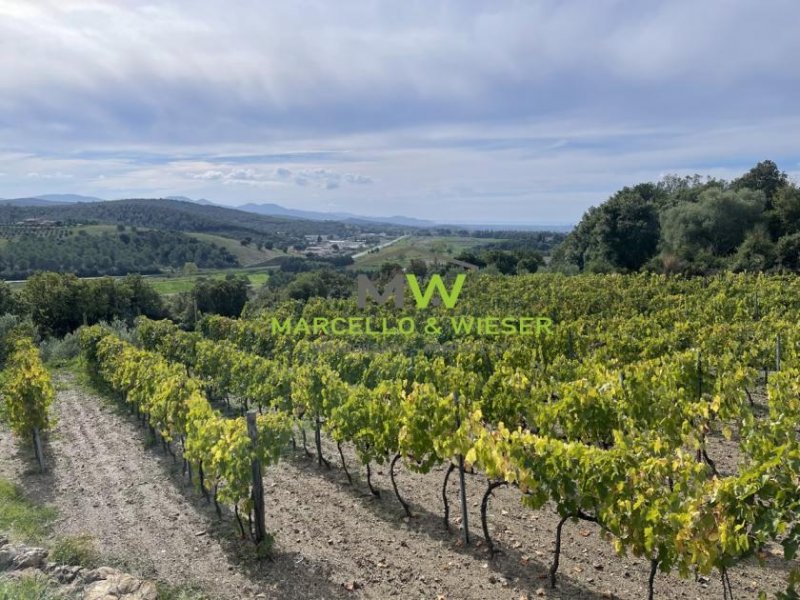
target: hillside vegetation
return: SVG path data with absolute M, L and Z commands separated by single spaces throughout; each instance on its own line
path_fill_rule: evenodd
M 158 274 L 175 271 L 191 264 L 200 269 L 223 269 L 261 265 L 286 254 L 287 250 L 304 250 L 307 246 L 309 237 L 332 236 L 336 238 L 350 238 L 363 234 L 386 232 L 399 236 L 403 231 L 392 226 L 364 226 L 335 222 L 315 222 L 289 218 L 258 215 L 238 210 L 167 199 L 134 199 L 116 201 L 67 204 L 0 204 L 0 277 L 7 279 L 25 279 L 37 271 L 46 270 L 75 273 L 79 276 L 125 275 L 129 273 Z
M 702 274 L 723 270 L 744 271 L 800 271 L 800 190 L 774 162 L 767 160 L 758 164 L 745 174 L 732 181 L 710 178 L 669 176 L 656 183 L 644 183 L 620 190 L 604 203 L 587 211 L 578 225 L 554 255 L 554 264 L 560 271 L 627 272 L 650 270 L 669 273 Z
M 158 273 L 165 269 L 180 269 L 187 263 L 193 263 L 200 268 L 232 268 L 240 264 L 236 256 L 226 248 L 181 233 L 151 230 L 141 231 L 118 231 L 90 234 L 82 229 L 63 236 L 42 236 L 26 235 L 8 239 L 0 255 L 0 276 L 9 279 L 23 279 L 35 272 L 47 270 L 74 273 L 80 276 L 123 275 L 130 273 Z
M 289 245 L 305 242 L 304 235 L 333 235 L 341 237 L 364 231 L 393 231 L 392 225 L 361 226 L 331 221 L 323 222 L 259 215 L 234 209 L 166 199 L 127 199 L 114 201 L 40 206 L 0 206 L 0 225 L 17 223 L 29 219 L 43 219 L 68 223 L 109 223 L 174 231 L 216 234 L 239 240 L 251 240 L 256 243 L 285 248 Z

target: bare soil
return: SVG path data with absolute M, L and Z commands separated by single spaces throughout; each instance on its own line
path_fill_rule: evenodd
M 467 475 L 468 519 L 472 540 L 467 548 L 460 542 L 457 473 L 449 479 L 450 530 L 444 529 L 441 490 L 444 467 L 426 475 L 414 474 L 398 464 L 397 482 L 414 515 L 408 519 L 393 494 L 387 465 L 373 467 L 373 482 L 382 495 L 377 499 L 369 491 L 353 454 L 344 448 L 354 485 L 350 486 L 340 466 L 335 444 L 324 442 L 324 453 L 334 468 L 321 467 L 301 450 L 287 452 L 282 462 L 265 473 L 267 527 L 276 537 L 272 560 L 257 560 L 251 542 L 241 539 L 229 510 L 219 520 L 213 507 L 182 476 L 180 463 L 161 450 L 133 417 L 115 403 L 78 387 L 70 375 L 62 376 L 55 408 L 59 423 L 46 442 L 50 473 L 38 475 L 27 444 L 17 446 L 7 430 L 0 430 L 0 475 L 19 482 L 32 498 L 54 506 L 61 516 L 54 535 L 91 535 L 103 557 L 136 574 L 176 584 L 196 585 L 211 599 L 286 598 L 426 598 L 437 599 L 604 598 L 637 599 L 646 597 L 649 562 L 641 558 L 617 556 L 594 524 L 582 522 L 565 525 L 557 588 L 549 589 L 546 575 L 552 555 L 557 517 L 552 510 L 531 511 L 520 505 L 520 493 L 510 488 L 497 488 L 488 508 L 490 533 L 503 552 L 490 561 L 480 526 L 480 501 L 487 484 L 481 475 Z M 770 595 L 784 587 L 788 568 L 777 547 L 765 551 L 762 566 L 754 559 L 733 569 L 730 576 L 735 598 L 755 598 L 762 588 Z M 723 598 L 719 575 L 689 580 L 659 573 L 656 582 L 656 598 Z M 731 444 L 710 442 L 708 451 L 726 471 L 732 461 Z

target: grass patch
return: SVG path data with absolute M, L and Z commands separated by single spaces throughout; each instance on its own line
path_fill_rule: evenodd
M 99 556 L 95 548 L 91 536 L 69 536 L 57 538 L 50 549 L 50 560 L 56 563 L 77 566 L 82 566 L 92 568 L 99 565 Z
M 56 591 L 52 583 L 51 584 L 46 577 L 41 576 L 24 576 L 18 579 L 13 579 L 0 577 L 0 600 L 57 600 L 64 597 Z
M 51 530 L 53 521 L 56 517 L 56 511 L 48 507 L 38 505 L 25 498 L 20 488 L 7 480 L 0 479 L 0 531 L 9 532 L 11 536 L 27 543 L 40 543 L 45 540 Z M 4 598 L 0 594 L 0 599 Z
M 156 584 L 159 600 L 207 600 L 207 597 L 196 587 L 184 585 L 173 585 L 159 582 Z
M 234 255 L 243 267 L 258 265 L 278 256 L 284 255 L 283 251 L 275 250 L 271 250 L 264 248 L 259 250 L 256 244 L 252 243 L 245 246 L 241 244 L 239 240 L 212 234 L 204 233 L 187 233 L 192 237 L 205 242 L 214 244 L 218 246 L 226 249 Z
M 414 258 L 434 263 L 446 263 L 462 251 L 481 247 L 501 240 L 494 238 L 486 238 L 451 236 L 410 236 L 375 252 L 368 253 L 354 260 L 355 264 L 348 268 L 361 270 L 378 269 L 385 262 L 395 262 L 407 267 Z
M 197 280 L 201 278 L 220 280 L 229 275 L 242 275 L 246 277 L 252 287 L 258 288 L 264 285 L 269 277 L 269 270 L 265 268 L 261 269 L 256 268 L 252 269 L 241 268 L 237 269 L 231 269 L 199 272 L 194 274 L 184 275 L 153 275 L 145 278 L 159 294 L 170 295 L 190 291 L 194 286 Z

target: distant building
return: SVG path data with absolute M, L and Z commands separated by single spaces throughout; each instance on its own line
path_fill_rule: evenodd
M 27 218 L 22 221 L 18 221 L 15 225 L 33 226 L 50 227 L 60 225 L 60 222 L 46 219 L 38 218 Z

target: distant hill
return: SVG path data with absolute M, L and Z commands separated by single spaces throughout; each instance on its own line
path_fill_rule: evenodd
M 258 214 L 319 221 L 338 221 L 361 224 L 371 224 L 384 223 L 398 226 L 423 228 L 435 226 L 434 222 L 415 218 L 400 216 L 372 217 L 343 212 L 330 212 L 308 211 L 288 208 L 272 203 L 249 203 L 236 207 L 241 210 Z
M 0 279 L 23 279 L 38 269 L 77 273 L 82 276 L 119 275 L 131 272 L 154 273 L 180 268 L 189 261 L 201 268 L 226 268 L 262 263 L 286 252 L 290 247 L 305 248 L 309 237 L 328 236 L 339 239 L 370 233 L 385 232 L 394 236 L 403 231 L 386 224 L 357 224 L 332 221 L 315 221 L 255 214 L 231 208 L 172 199 L 137 199 L 90 202 L 59 202 L 38 198 L 0 201 Z
M 470 231 L 483 230 L 551 231 L 564 232 L 571 231 L 574 226 L 570 224 L 538 224 L 507 222 L 509 223 L 444 222 L 421 219 L 399 215 L 381 217 L 367 216 L 346 212 L 335 212 L 313 211 L 289 208 L 275 203 L 248 203 L 231 208 L 211 201 L 205 198 L 195 199 L 185 196 L 168 196 L 161 201 L 171 201 L 221 209 L 240 211 L 270 217 L 280 217 L 293 220 L 339 222 L 345 224 L 356 225 L 368 228 L 385 224 L 403 228 L 431 228 L 440 227 L 465 229 Z M 24 207 L 39 206 L 43 207 L 61 204 L 90 203 L 107 202 L 97 197 L 72 194 L 43 194 L 32 197 L 0 200 L 0 205 L 10 205 Z M 108 201 L 112 202 L 129 202 L 127 201 Z M 152 203 L 156 200 L 146 200 Z
M 470 231 L 553 231 L 564 232 L 571 231 L 574 226 L 570 224 L 488 223 L 444 222 L 395 215 L 384 217 L 372 217 L 346 212 L 326 212 L 291 208 L 268 202 L 243 204 L 233 208 L 219 204 L 205 198 L 194 199 L 187 196 L 168 196 L 162 199 L 118 200 L 104 200 L 95 196 L 85 196 L 78 194 L 41 194 L 37 196 L 0 200 L 0 206 L 5 205 L 24 207 L 48 207 L 69 204 L 86 204 L 132 202 L 161 202 L 172 201 L 179 203 L 231 211 L 239 211 L 269 217 L 277 217 L 288 220 L 318 221 L 336 222 L 368 228 L 386 229 L 383 225 L 405 228 L 427 228 L 442 227 L 464 229 Z M 118 209 L 95 211 L 102 214 L 85 217 L 85 211 L 81 211 L 81 218 L 98 218 L 103 222 L 107 222 L 154 227 L 158 229 L 158 225 L 146 225 L 142 222 L 133 223 L 114 219 L 107 221 L 108 215 Z M 244 218 L 240 217 L 231 218 L 238 224 L 251 230 L 252 218 Z M 255 229 L 263 230 L 264 222 L 255 225 Z M 222 214 L 218 212 L 211 215 L 216 221 Z M 208 217 L 211 213 L 197 213 L 201 216 Z M 231 221 L 229 212 L 223 221 Z
M 166 199 L 193 203 L 201 205 L 212 206 L 219 206 L 214 203 L 208 200 L 203 198 L 199 199 L 194 199 L 184 196 L 167 196 Z
M 50 206 L 60 204 L 57 202 L 36 197 L 21 197 L 23 198 L 5 199 L 0 199 L 0 205 L 7 206 L 29 207 L 44 206 Z
M 105 200 L 97 197 L 74 194 L 45 194 L 43 195 L 37 195 L 36 198 L 61 203 L 95 202 L 100 202 Z
M 105 200 L 95 197 L 72 194 L 44 194 L 41 195 L 8 199 L 0 199 L 0 205 L 9 205 L 26 207 L 31 206 L 48 206 L 62 204 L 67 204 L 83 202 L 87 203 L 100 202 Z
M 567 233 L 573 230 L 575 226 L 571 224 L 530 224 L 514 222 L 498 223 L 461 223 L 455 222 L 448 225 L 441 224 L 440 227 L 448 226 L 454 228 L 463 229 L 469 231 L 509 231 L 548 232 Z
M 31 218 L 45 219 L 70 224 L 84 224 L 91 223 L 121 225 L 185 232 L 208 233 L 256 243 L 272 244 L 277 247 L 305 242 L 305 235 L 332 235 L 336 237 L 346 237 L 365 232 L 377 232 L 398 233 L 397 229 L 389 226 L 372 223 L 359 224 L 330 221 L 314 221 L 295 218 L 254 214 L 237 209 L 170 199 L 134 199 L 96 202 L 60 203 L 35 198 L 24 204 L 20 199 L 0 203 L 0 224 L 12 224 Z

